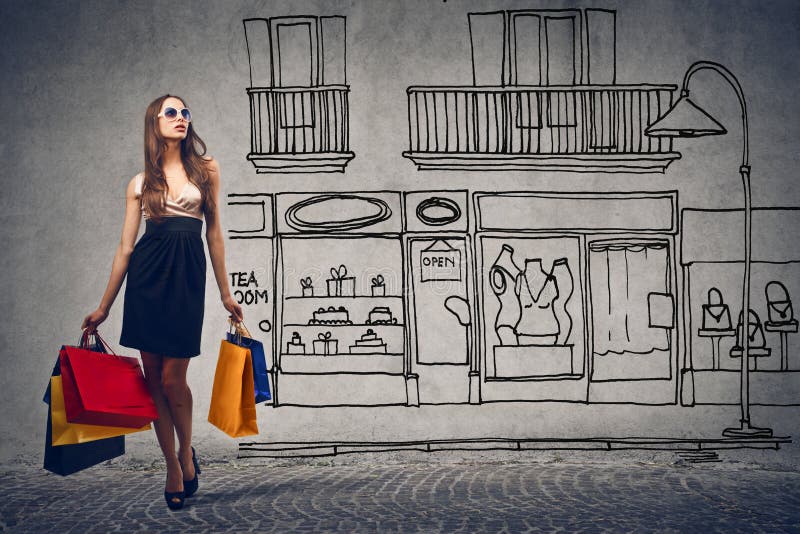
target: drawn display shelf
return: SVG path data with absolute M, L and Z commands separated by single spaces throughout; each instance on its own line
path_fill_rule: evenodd
M 326 295 L 316 296 L 308 296 L 294 295 L 285 297 L 285 300 L 334 300 L 351 301 L 355 299 L 384 300 L 382 299 L 396 299 L 402 301 L 402 296 L 398 295 L 375 296 L 371 295 L 358 295 L 345 297 L 339 296 L 330 296 Z
M 364 327 L 368 328 L 379 327 L 403 327 L 403 296 L 376 296 L 360 295 L 343 297 L 337 296 L 304 296 L 285 297 L 283 320 L 283 326 L 290 328 L 310 327 L 319 328 Z M 324 318 L 317 322 L 326 310 L 330 310 L 334 314 L 329 317 L 337 322 L 326 323 Z
M 404 298 L 398 295 L 314 296 L 295 296 L 284 297 L 284 315 L 281 366 L 282 373 L 319 375 L 328 374 L 386 374 L 399 376 L 403 374 L 405 338 L 405 327 L 403 320 Z M 338 320 L 353 321 L 348 323 L 321 323 L 313 322 L 320 312 L 328 309 L 345 312 Z M 297 335 L 302 348 L 296 345 L 291 353 L 289 345 Z M 373 313 L 382 318 L 382 322 L 367 322 Z M 333 343 L 328 347 L 329 353 L 324 353 L 325 339 L 330 339 Z M 349 350 L 354 346 L 363 345 L 357 349 Z
M 355 354 L 343 353 L 330 355 L 308 354 L 289 354 L 283 353 L 281 357 L 282 372 L 288 374 L 322 374 L 337 373 L 360 374 L 377 374 L 375 373 L 398 375 L 403 375 L 403 353 L 373 353 Z
M 319 329 L 334 328 L 357 327 L 364 328 L 405 327 L 403 323 L 384 324 L 386 323 L 359 323 L 337 324 L 314 324 L 292 323 L 286 323 L 283 327 L 298 328 L 315 328 Z

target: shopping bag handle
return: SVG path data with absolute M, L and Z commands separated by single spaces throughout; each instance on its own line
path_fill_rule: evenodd
M 243 321 L 237 322 L 229 318 L 229 325 L 230 323 L 229 333 L 236 335 L 236 344 L 242 346 L 242 337 L 246 337 L 253 340 L 253 336 L 244 324 Z
M 83 330 L 79 344 L 80 348 L 88 349 L 92 348 L 92 345 L 88 343 L 89 337 L 95 337 L 94 347 L 100 352 L 110 353 L 116 356 L 116 354 L 109 345 L 99 334 L 96 330 L 89 332 L 88 328 Z
M 246 326 L 243 321 L 235 321 L 229 317 L 228 322 L 229 320 L 230 330 L 228 331 L 235 329 L 237 333 L 244 336 L 252 338 L 252 336 L 249 330 Z

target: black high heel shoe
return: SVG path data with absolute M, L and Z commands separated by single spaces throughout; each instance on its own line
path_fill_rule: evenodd
M 197 491 L 199 487 L 199 483 L 198 476 L 201 472 L 198 461 L 197 461 L 194 447 L 192 447 L 192 460 L 195 471 L 195 475 L 193 479 L 189 481 L 184 481 L 184 487 L 185 497 L 190 497 L 194 495 Z
M 185 501 L 186 496 L 185 491 L 175 492 L 169 492 L 165 491 L 164 495 L 167 505 L 170 510 L 178 510 L 183 508 Z

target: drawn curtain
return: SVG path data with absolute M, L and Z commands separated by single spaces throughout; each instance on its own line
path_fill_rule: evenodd
M 648 354 L 669 349 L 667 329 L 649 327 L 648 295 L 653 292 L 667 293 L 668 261 L 666 244 L 656 243 L 617 243 L 594 243 L 590 245 L 590 267 L 594 340 L 594 352 L 599 355 L 614 354 Z

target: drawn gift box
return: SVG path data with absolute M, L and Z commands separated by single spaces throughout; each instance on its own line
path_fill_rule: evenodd
M 297 332 L 293 332 L 291 340 L 287 344 L 287 354 L 306 354 L 305 345 L 302 341 L 300 336 Z
M 355 277 L 347 277 L 347 266 L 341 265 L 337 268 L 331 268 L 330 270 L 331 278 L 326 280 L 327 286 L 328 296 L 343 297 L 352 297 L 355 293 Z
M 384 277 L 380 274 L 372 278 L 371 290 L 372 296 L 385 296 L 385 284 Z
M 300 280 L 302 291 L 302 297 L 314 297 L 314 289 L 313 287 L 311 277 L 307 277 Z
M 335 339 L 331 339 L 331 331 L 318 334 L 318 339 L 314 340 L 313 343 L 314 353 L 322 355 L 335 355 L 338 351 L 338 340 Z

